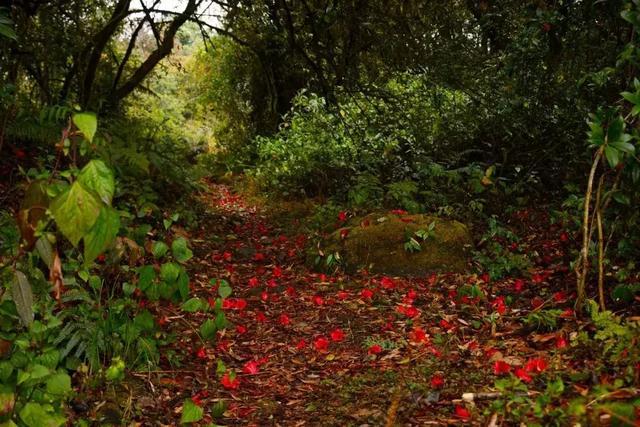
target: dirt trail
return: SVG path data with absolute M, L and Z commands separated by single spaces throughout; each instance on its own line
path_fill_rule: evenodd
M 151 419 L 166 425 L 179 422 L 182 401 L 190 396 L 205 409 L 205 421 L 223 425 L 386 425 L 442 425 L 464 423 L 467 409 L 479 425 L 483 422 L 482 409 L 462 405 L 458 400 L 464 392 L 488 391 L 494 380 L 491 364 L 495 355 L 511 357 L 510 362 L 516 366 L 539 352 L 517 334 L 521 325 L 508 315 L 492 326 L 485 318 L 496 309 L 496 292 L 512 283 L 490 284 L 473 275 L 435 275 L 411 280 L 362 274 L 356 276 L 322 275 L 311 272 L 303 265 L 304 235 L 283 235 L 277 225 L 268 223 L 266 215 L 223 186 L 215 185 L 205 199 L 211 210 L 200 235 L 191 235 L 195 256 L 190 266 L 194 294 L 206 298 L 217 296 L 209 279 L 226 279 L 234 290 L 224 307 L 230 326 L 212 343 L 202 344 L 195 331 L 210 314 L 184 313 L 174 307 L 161 308 L 169 321 L 168 328 L 179 336 L 174 350 L 185 355 L 185 363 L 177 369 L 164 362 L 160 372 L 137 375 L 148 391 L 132 403 L 144 425 Z M 478 284 L 486 298 L 461 302 L 455 290 L 466 284 Z M 220 362 L 237 373 L 237 383 L 224 381 L 216 370 Z M 212 408 L 222 399 L 226 405 L 225 415 L 212 420 Z M 527 290 L 521 298 L 528 303 Z

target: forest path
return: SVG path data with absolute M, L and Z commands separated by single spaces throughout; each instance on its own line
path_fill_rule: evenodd
M 285 235 L 279 225 L 270 223 L 267 214 L 221 185 L 211 185 L 211 191 L 202 196 L 209 209 L 204 228 L 190 236 L 195 255 L 190 263 L 191 285 L 196 296 L 212 301 L 218 294 L 210 279 L 225 279 L 234 291 L 223 306 L 229 325 L 213 342 L 203 342 L 196 332 L 204 320 L 216 317 L 210 313 L 186 313 L 171 309 L 165 313 L 169 329 L 177 334 L 176 351 L 185 355 L 183 366 L 173 369 L 167 364 L 158 373 L 142 374 L 152 395 L 134 403 L 142 420 L 154 419 L 165 425 L 179 422 L 184 399 L 192 398 L 206 412 L 203 421 L 224 425 L 445 425 L 466 422 L 469 415 L 480 424 L 487 419 L 479 408 L 466 407 L 460 400 L 463 393 L 485 391 L 494 384 L 493 361 L 505 357 L 514 367 L 537 355 L 554 337 L 547 337 L 536 351 L 522 336 L 516 336 L 522 325 L 512 316 L 493 321 L 486 320 L 505 303 L 494 295 L 512 282 L 493 285 L 474 275 L 434 275 L 417 280 L 365 275 L 324 275 L 311 272 L 304 264 L 305 235 Z M 456 293 L 464 287 L 482 289 L 482 297 Z M 218 401 L 225 401 L 224 415 L 215 414 Z M 522 301 L 529 305 L 529 296 Z

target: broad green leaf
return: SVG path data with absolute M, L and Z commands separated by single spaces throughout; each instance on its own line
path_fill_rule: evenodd
M 624 119 L 620 116 L 618 116 L 613 120 L 612 120 L 610 124 L 607 132 L 608 142 L 611 143 L 618 141 L 621 138 L 624 131 L 625 125 Z
M 225 313 L 221 310 L 216 316 L 215 321 L 215 325 L 218 330 L 222 330 L 226 328 L 227 326 L 227 322 Z
M 226 280 L 219 280 L 218 291 L 219 296 L 223 298 L 228 298 L 232 293 L 232 289 L 229 284 Z
M 195 297 L 188 300 L 184 303 L 182 305 L 181 309 L 186 312 L 195 312 L 200 310 L 204 307 L 206 307 L 206 303 L 203 303 L 201 299 Z
M 189 295 L 190 288 L 189 287 L 189 277 L 187 273 L 183 270 L 179 274 L 178 278 L 177 283 L 179 293 L 182 300 L 185 300 Z
M 86 139 L 91 143 L 95 134 L 97 130 L 97 117 L 94 113 L 84 112 L 82 113 L 77 113 L 73 114 L 72 119 L 74 123 Z
M 11 288 L 13 300 L 23 325 L 28 326 L 32 323 L 34 318 L 33 307 L 33 295 L 31 285 L 24 273 L 20 271 L 16 271 L 14 280 Z
M 217 330 L 216 324 L 212 319 L 208 319 L 204 322 L 203 322 L 200 328 L 200 334 L 203 339 L 208 340 L 209 340 L 215 337 Z
M 142 291 L 146 291 L 152 284 L 156 277 L 155 271 L 152 265 L 146 265 L 138 268 L 138 286 Z
M 635 148 L 633 144 L 626 142 L 622 141 L 618 141 L 610 144 L 610 145 L 623 152 L 632 154 L 635 152 Z
M 182 411 L 181 422 L 183 424 L 193 423 L 201 420 L 203 416 L 203 409 L 194 403 L 192 399 L 188 398 L 184 402 Z
M 152 248 L 152 252 L 155 258 L 160 258 L 162 257 L 168 252 L 169 248 L 164 242 L 158 241 L 154 242 Z
M 188 247 L 187 240 L 181 237 L 174 240 L 171 247 L 174 258 L 179 262 L 183 263 L 187 261 L 193 257 L 193 253 Z
M 45 236 L 41 236 L 36 242 L 35 247 L 40 257 L 47 266 L 50 267 L 53 261 L 53 249 L 51 244 Z
M 62 416 L 54 413 L 53 408 L 49 405 L 43 405 L 33 402 L 29 402 L 20 410 L 19 414 L 20 418 L 27 427 L 58 427 L 63 425 L 66 423 L 66 419 Z
M 50 207 L 51 212 L 60 230 L 74 246 L 89 232 L 97 220 L 101 207 L 101 203 L 90 191 L 86 190 L 80 182 L 76 181 L 72 186 L 53 200 Z
M 86 188 L 96 193 L 103 202 L 110 205 L 115 191 L 115 180 L 111 169 L 101 160 L 91 160 L 81 171 L 78 177 L 78 181 Z
M 71 392 L 71 378 L 65 373 L 59 373 L 52 376 L 47 380 L 46 385 L 46 389 L 49 394 L 63 396 Z
M 619 150 L 614 147 L 608 145 L 608 146 L 605 147 L 605 155 L 609 164 L 612 167 L 610 168 L 614 168 L 618 165 L 619 161 Z
M 178 278 L 181 271 L 181 268 L 177 264 L 173 263 L 166 263 L 161 266 L 160 273 L 162 280 L 171 283 L 175 282 Z
M 153 331 L 155 328 L 155 324 L 153 316 L 148 310 L 144 310 L 133 318 L 133 324 L 139 328 L 143 331 Z
M 84 236 L 84 259 L 85 265 L 90 264 L 93 260 L 110 246 L 116 237 L 120 226 L 120 218 L 116 210 L 109 206 L 103 206 L 95 223 L 87 235 Z

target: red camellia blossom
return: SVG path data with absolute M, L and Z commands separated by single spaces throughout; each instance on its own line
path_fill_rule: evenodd
M 262 291 L 261 294 L 261 299 L 263 302 L 267 302 L 269 298 L 269 296 L 268 292 L 264 291 Z
M 441 388 L 443 387 L 445 382 L 443 377 L 440 375 L 433 375 L 430 381 L 431 385 L 432 388 L 437 389 Z
M 239 386 L 240 381 L 239 380 L 234 374 L 230 374 L 226 371 L 225 373 L 221 379 L 221 383 L 225 389 L 237 389 Z
M 545 278 L 543 274 L 537 273 L 536 273 L 532 275 L 531 279 L 534 283 L 538 284 L 543 282 Z
M 321 337 L 316 338 L 314 342 L 315 349 L 321 352 L 324 352 L 328 350 L 329 342 L 330 341 L 326 338 L 321 336 Z
M 490 279 L 490 275 L 487 273 L 483 273 L 480 277 L 481 280 L 486 283 L 489 283 Z
M 456 405 L 454 411 L 456 416 L 462 419 L 466 420 L 470 419 L 471 415 L 469 411 L 464 407 L 459 405 Z
M 448 330 L 453 328 L 453 324 L 452 326 L 447 320 L 443 319 L 439 322 L 440 327 L 441 327 Z
M 420 312 L 419 311 L 416 307 L 412 306 L 409 306 L 404 309 L 404 313 L 407 317 L 412 318 L 413 318 L 419 315 Z
M 343 290 L 339 290 L 337 294 L 338 299 L 343 300 L 347 299 L 350 295 L 349 292 Z
M 554 293 L 553 296 L 554 301 L 560 303 L 566 301 L 567 297 L 565 293 L 561 291 Z
M 516 279 L 513 286 L 516 293 L 519 293 L 523 291 L 525 283 L 523 279 Z
M 546 370 L 548 366 L 547 362 L 544 359 L 540 358 L 536 358 L 528 361 L 525 366 L 525 370 L 529 373 L 540 373 Z
M 275 266 L 272 271 L 273 278 L 274 277 L 279 278 L 283 276 L 282 270 L 279 266 Z
M 305 348 L 306 348 L 306 341 L 303 339 L 302 339 L 296 344 L 296 348 L 297 350 L 301 350 Z
M 290 324 L 290 319 L 288 315 L 286 314 L 281 314 L 278 320 L 281 325 L 286 326 Z
M 394 289 L 396 286 L 395 282 L 390 278 L 385 276 L 383 277 L 382 277 L 380 281 L 381 285 L 384 289 Z
M 227 251 L 226 250 L 223 254 L 223 259 L 226 261 L 231 261 L 232 259 L 232 253 Z
M 503 295 L 495 299 L 491 304 L 494 309 L 501 315 L 505 314 L 506 312 L 506 307 Z
M 345 334 L 340 328 L 336 328 L 330 332 L 330 336 L 332 341 L 336 342 L 340 342 L 344 340 L 345 336 Z
M 405 210 L 399 209 L 395 209 L 391 211 L 392 214 L 401 215 L 406 215 L 408 212 Z
M 370 299 L 373 297 L 374 293 L 372 290 L 366 288 L 362 290 L 360 296 L 364 299 Z
M 567 242 L 569 239 L 569 234 L 566 232 L 562 232 L 559 237 L 559 238 L 561 242 Z
M 375 345 L 371 345 L 368 349 L 368 354 L 372 355 L 376 355 L 382 352 L 382 350 L 383 350 L 381 346 L 377 344 L 373 344 Z
M 294 287 L 290 286 L 288 286 L 285 291 L 286 295 L 290 297 L 294 297 L 298 294 L 297 293 Z
M 494 374 L 499 375 L 506 374 L 510 372 L 511 371 L 511 367 L 509 364 L 502 360 L 498 360 L 494 362 L 493 368 Z
M 257 361 L 250 361 L 246 363 L 245 363 L 242 369 L 243 373 L 254 375 L 258 373 L 259 371 L 259 365 Z
M 560 315 L 559 317 L 564 318 L 569 318 L 573 317 L 575 313 L 574 312 L 571 308 L 566 308 Z
M 263 312 L 259 311 L 258 311 L 255 313 L 256 321 L 260 323 L 264 323 L 267 321 L 267 317 L 266 316 Z
M 338 215 L 338 219 L 341 223 L 342 222 L 346 221 L 347 217 L 347 213 L 344 211 L 340 211 Z
M 247 332 L 247 328 L 243 325 L 237 325 L 236 328 L 237 333 L 239 334 L 243 334 Z
M 263 253 L 257 252 L 256 252 L 253 258 L 253 260 L 258 262 L 266 260 L 265 259 L 265 255 Z
M 319 295 L 314 295 L 312 299 L 313 299 L 314 304 L 320 306 L 324 305 L 324 299 Z
M 248 286 L 251 288 L 258 286 L 259 282 L 258 278 L 257 277 L 253 277 L 248 280 Z
M 559 349 L 566 348 L 568 345 L 566 339 L 561 335 L 556 336 L 555 347 Z
M 514 373 L 516 377 L 517 377 L 522 381 L 526 383 L 530 383 L 532 381 L 532 377 L 528 374 L 526 370 L 522 368 L 517 368 Z
M 206 359 L 207 357 L 206 349 L 203 347 L 201 347 L 196 350 L 196 356 L 201 359 Z
M 348 235 L 350 231 L 350 229 L 346 228 L 344 228 L 340 230 L 340 235 L 341 239 L 345 239 Z
M 418 327 L 414 327 L 414 328 L 410 334 L 410 339 L 415 343 L 424 343 L 428 342 L 428 339 L 426 333 L 422 328 Z

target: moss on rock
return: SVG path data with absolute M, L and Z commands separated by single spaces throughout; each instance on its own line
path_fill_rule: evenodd
M 374 273 L 408 276 L 418 276 L 433 272 L 462 272 L 468 267 L 468 257 L 473 241 L 468 228 L 460 222 L 426 215 L 399 215 L 389 214 L 373 214 L 351 220 L 343 229 L 337 230 L 315 248 L 310 249 L 308 256 L 308 263 L 322 269 L 333 266 L 332 262 L 327 263 L 327 259 L 335 259 L 349 273 L 365 268 Z M 406 249 L 404 244 L 412 238 L 420 245 L 420 250 L 411 252 Z M 423 230 L 428 232 L 430 224 L 434 224 L 434 228 L 424 240 L 415 233 Z

